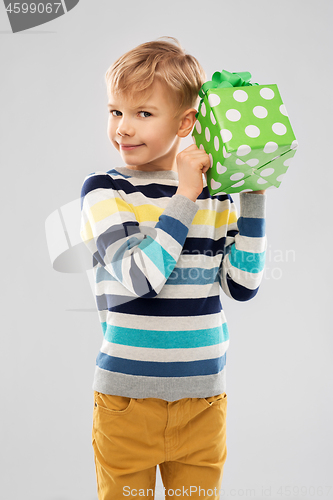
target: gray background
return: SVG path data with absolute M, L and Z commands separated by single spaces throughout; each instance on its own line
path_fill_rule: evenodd
M 53 271 L 48 253 L 44 225 L 49 214 L 78 197 L 84 176 L 95 170 L 108 170 L 122 162 L 106 137 L 107 101 L 104 80 L 105 71 L 118 56 L 138 44 L 165 35 L 177 37 L 187 51 L 197 57 L 210 77 L 215 70 L 250 71 L 254 82 L 278 84 L 300 147 L 279 190 L 268 190 L 267 221 L 268 250 L 266 273 L 258 296 L 247 304 L 223 298 L 231 336 L 228 363 L 228 454 L 223 482 L 224 498 L 333 498 L 332 459 L 332 348 L 330 252 L 332 247 L 331 220 L 332 179 L 332 94 L 331 35 L 332 3 L 328 1 L 280 0 L 226 1 L 148 0 L 120 2 L 82 0 L 71 12 L 45 25 L 13 35 L 2 3 L 0 7 L 1 85 L 0 105 L 1 129 L 2 292 L 1 333 L 1 498 L 8 500 L 92 500 L 97 498 L 91 438 L 93 370 L 102 335 L 86 273 L 66 274 Z M 157 499 L 163 498 L 159 475 Z M 184 140 L 183 148 L 193 142 Z

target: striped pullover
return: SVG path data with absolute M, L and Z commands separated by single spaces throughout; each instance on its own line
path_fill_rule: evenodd
M 237 220 L 236 207 L 230 195 L 210 195 L 205 180 L 203 190 L 196 202 L 176 193 L 179 175 L 174 171 L 144 172 L 121 167 L 105 172 L 95 172 L 85 178 L 81 193 L 81 237 L 92 254 L 96 286 L 96 302 L 103 333 L 103 342 L 97 357 L 93 387 L 98 392 L 134 398 L 158 398 L 169 401 L 190 397 L 201 398 L 216 395 L 226 390 L 226 356 L 229 340 L 228 329 L 220 298 L 221 288 L 230 298 L 245 302 L 255 296 L 262 278 L 266 248 L 265 225 L 265 195 L 240 193 L 240 216 Z

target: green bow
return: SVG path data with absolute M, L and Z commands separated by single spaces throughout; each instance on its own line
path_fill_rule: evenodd
M 248 72 L 231 73 L 225 70 L 220 71 L 222 72 L 215 72 L 212 76 L 212 80 L 204 83 L 199 91 L 199 95 L 201 99 L 198 111 L 195 117 L 198 117 L 203 101 L 203 99 L 209 89 L 218 88 L 238 87 L 247 86 L 258 85 L 258 83 L 250 83 L 251 74 Z

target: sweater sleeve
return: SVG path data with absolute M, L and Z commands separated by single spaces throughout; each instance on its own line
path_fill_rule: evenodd
M 265 262 L 265 253 L 267 245 L 265 231 L 265 217 L 266 195 L 260 194 L 240 193 L 240 216 L 237 221 L 237 230 L 235 236 L 227 238 L 224 255 L 219 271 L 219 276 L 220 284 L 225 293 L 231 298 L 240 301 L 246 301 L 255 296 L 258 290 L 262 279 Z
M 97 172 L 88 176 L 84 181 L 81 192 L 81 237 L 96 260 L 118 281 L 137 297 L 151 298 L 157 295 L 161 290 L 174 268 L 180 255 L 193 219 L 198 209 L 197 205 L 187 197 L 177 194 L 172 197 L 155 225 L 142 226 L 136 218 L 133 208 L 115 188 L 112 177 L 106 173 Z

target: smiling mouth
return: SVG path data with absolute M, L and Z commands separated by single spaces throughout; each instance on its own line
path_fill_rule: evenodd
M 119 144 L 120 149 L 124 151 L 126 151 L 133 150 L 141 146 L 143 146 L 143 144 L 133 145 L 131 145 Z

